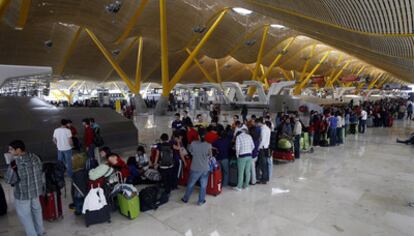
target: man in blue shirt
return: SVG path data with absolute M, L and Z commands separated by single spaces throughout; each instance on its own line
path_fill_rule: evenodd
M 222 186 L 225 187 L 228 185 L 229 173 L 229 159 L 228 159 L 231 146 L 232 137 L 229 137 L 227 133 L 223 131 L 221 131 L 219 135 L 220 135 L 219 139 L 214 142 L 213 141 L 212 147 L 213 145 L 213 152 L 216 159 L 220 164 L 220 165 L 222 172 Z
M 178 131 L 182 129 L 184 125 L 180 118 L 180 114 L 178 113 L 175 114 L 175 119 L 172 123 L 172 127 L 173 131 Z
M 329 124 L 329 130 L 330 146 L 335 146 L 336 144 L 336 136 L 337 130 L 336 132 L 338 120 L 336 116 L 329 114 L 328 120 Z

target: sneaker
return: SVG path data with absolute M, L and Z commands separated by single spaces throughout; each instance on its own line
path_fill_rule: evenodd
M 248 187 L 243 187 L 244 190 L 248 190 L 250 188 Z
M 414 202 L 409 202 L 408 205 L 410 207 L 414 207 Z
M 202 201 L 204 202 L 198 202 L 197 205 L 200 206 L 204 205 L 206 202 L 206 200 Z
M 181 198 L 181 201 L 184 203 L 188 203 L 188 201 L 187 201 L 183 198 Z
M 235 187 L 232 189 L 239 192 L 243 190 L 242 189 L 237 187 Z

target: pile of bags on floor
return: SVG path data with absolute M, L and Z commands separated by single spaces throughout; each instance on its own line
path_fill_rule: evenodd
M 71 190 L 75 215 L 84 215 L 85 224 L 88 228 L 91 225 L 100 223 L 111 222 L 111 213 L 117 211 L 129 219 L 136 219 L 141 211 L 154 210 L 169 200 L 169 195 L 161 188 L 157 186 L 150 186 L 139 191 L 134 185 L 126 183 L 126 180 L 120 172 L 106 164 L 99 165 L 92 169 L 88 170 L 89 165 L 85 155 L 79 155 L 74 157 L 75 163 L 73 170 Z M 64 179 L 65 168 L 63 162 L 44 163 L 44 169 L 47 181 L 45 194 L 40 197 L 43 213 L 43 219 L 50 221 L 54 221 L 62 218 L 62 210 L 61 191 L 65 186 L 65 177 Z

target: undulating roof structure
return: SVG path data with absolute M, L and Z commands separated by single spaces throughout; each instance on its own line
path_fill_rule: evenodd
M 302 81 L 308 74 L 325 76 L 327 81 L 333 85 L 340 82 L 339 78 L 351 75 L 367 75 L 379 81 L 412 82 L 414 77 L 414 40 L 413 27 L 414 0 L 305 0 L 167 0 L 166 5 L 169 70 L 170 78 L 176 73 L 193 50 L 216 22 L 217 26 L 181 79 L 180 83 L 200 82 L 209 80 L 226 81 L 242 81 L 254 78 L 269 79 L 282 77 Z M 91 38 L 88 32 L 92 32 L 129 78 L 135 78 L 139 41 L 142 36 L 142 81 L 161 82 L 160 0 L 1 0 L 0 5 L 0 64 L 52 66 L 55 75 L 79 80 L 110 81 L 119 81 L 118 75 Z M 216 21 L 222 15 L 222 21 Z

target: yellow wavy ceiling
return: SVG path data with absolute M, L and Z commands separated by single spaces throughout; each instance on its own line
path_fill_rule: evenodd
M 264 26 L 268 24 L 280 24 L 288 27 L 282 29 L 270 28 L 265 46 L 265 52 L 262 63 L 266 69 L 292 38 L 297 37 L 268 77 L 275 78 L 283 76 L 283 72 L 295 71 L 295 75 L 300 77 L 309 58 L 307 73 L 317 64 L 327 51 L 333 50 L 316 74 L 321 75 L 331 75 L 346 65 L 343 76 L 354 74 L 363 69 L 363 73 L 390 79 L 412 82 L 414 77 L 414 45 L 413 24 L 414 1 L 410 0 L 318 0 L 222 0 L 167 0 L 167 7 L 169 59 L 170 76 L 174 74 L 188 55 L 184 48 L 193 48 L 202 34 L 193 32 L 196 26 L 208 26 L 220 10 L 226 7 L 241 7 L 253 10 L 252 14 L 245 16 L 230 10 L 202 50 L 198 57 L 201 64 L 212 76 L 216 78 L 216 58 L 222 80 L 233 81 L 250 80 L 259 48 Z M 117 75 L 85 32 L 81 33 L 72 53 L 64 64 L 64 58 L 79 27 L 86 27 L 93 31 L 109 51 L 120 53 L 114 58 L 122 59 L 120 65 L 132 79 L 135 73 L 137 44 L 132 44 L 137 36 L 142 35 L 144 39 L 143 54 L 143 80 L 159 82 L 161 77 L 160 67 L 159 2 L 155 0 L 149 0 L 128 38 L 119 44 L 115 44 L 130 22 L 142 1 L 122 0 L 122 6 L 117 14 L 108 13 L 104 7 L 116 1 L 112 0 L 9 0 L 11 4 L 5 9 L 0 28 L 0 64 L 14 64 L 52 66 L 55 72 L 62 70 L 64 75 L 73 78 L 85 78 L 89 80 L 104 81 L 118 80 Z M 197 66 L 193 65 L 188 70 L 181 82 L 186 83 L 207 81 Z M 27 21 L 22 30 L 15 30 L 21 23 L 21 7 L 28 2 L 30 7 Z M 53 46 L 49 48 L 44 45 L 47 40 L 53 41 Z

